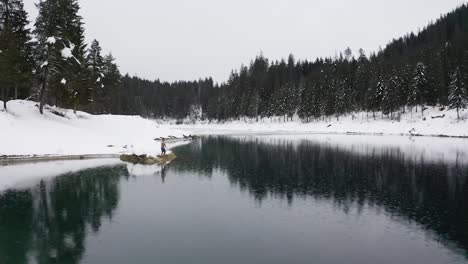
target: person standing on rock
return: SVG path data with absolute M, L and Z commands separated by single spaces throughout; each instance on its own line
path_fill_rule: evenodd
M 165 157 L 166 155 L 166 150 L 167 146 L 165 142 L 165 138 L 162 138 L 161 143 L 161 157 Z

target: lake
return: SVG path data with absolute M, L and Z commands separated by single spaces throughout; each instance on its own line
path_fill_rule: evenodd
M 312 263 L 468 263 L 468 140 L 459 139 L 321 135 L 232 135 L 205 137 L 175 149 L 179 159 L 166 166 L 142 166 L 125 164 L 115 159 L 49 162 L 0 166 L 0 264 L 41 263 Z

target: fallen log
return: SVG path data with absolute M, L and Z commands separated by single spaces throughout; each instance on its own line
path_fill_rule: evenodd
M 445 118 L 445 114 L 437 116 L 431 116 L 432 119 L 443 118 Z

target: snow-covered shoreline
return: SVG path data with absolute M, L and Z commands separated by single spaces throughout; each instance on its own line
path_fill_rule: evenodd
M 160 151 L 159 143 L 153 140 L 156 138 L 173 136 L 178 137 L 191 134 L 211 135 L 224 134 L 341 134 L 425 136 L 468 137 L 468 111 L 462 111 L 462 120 L 456 120 L 456 110 L 443 110 L 433 107 L 428 108 L 425 112 L 426 120 L 422 120 L 419 113 L 407 113 L 401 116 L 400 121 L 394 121 L 381 117 L 377 114 L 378 118 L 367 117 L 365 113 L 358 113 L 337 119 L 333 117 L 328 123 L 324 121 L 305 123 L 298 120 L 294 121 L 284 122 L 278 118 L 255 120 L 237 121 L 222 123 L 197 122 L 178 125 L 174 122 L 143 119 L 139 116 L 93 115 L 83 112 L 74 113 L 70 110 L 47 106 L 44 115 L 40 115 L 35 102 L 20 100 L 8 101 L 8 111 L 0 111 L 0 159 L 36 159 L 40 158 L 53 159 L 59 159 L 63 157 L 70 157 L 130 154 L 138 154 L 157 155 Z M 186 142 L 168 143 L 170 149 Z
M 400 121 L 392 120 L 386 117 L 382 118 L 381 113 L 377 113 L 375 118 L 372 117 L 372 113 L 356 113 L 352 115 L 342 116 L 338 120 L 334 117 L 327 121 L 311 122 L 305 123 L 296 118 L 292 121 L 283 121 L 282 117 L 256 120 L 244 120 L 232 121 L 223 123 L 203 122 L 198 121 L 194 123 L 187 122 L 179 125 L 160 122 L 163 127 L 174 129 L 188 130 L 197 134 L 221 134 L 244 133 L 277 133 L 342 134 L 377 135 L 422 136 L 441 137 L 460 137 L 464 138 L 468 137 L 468 110 L 461 111 L 461 120 L 458 120 L 456 110 L 452 109 L 447 109 L 441 110 L 436 107 L 429 107 L 424 111 L 425 121 L 421 117 L 421 112 L 407 112 L 400 117 Z
M 188 132 L 175 129 L 162 127 L 153 121 L 137 116 L 99 115 L 93 115 L 83 112 L 74 113 L 70 110 L 53 107 L 46 107 L 44 115 L 40 115 L 36 102 L 20 100 L 8 101 L 8 111 L 3 111 L 3 104 L 0 110 L 0 158 L 30 158 L 39 157 L 56 158 L 69 156 L 92 155 L 146 154 L 154 156 L 160 153 L 160 144 L 153 139 L 172 136 L 181 137 Z M 185 142 L 168 143 L 168 147 L 172 148 Z

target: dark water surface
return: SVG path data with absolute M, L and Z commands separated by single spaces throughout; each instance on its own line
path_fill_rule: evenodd
M 166 167 L 145 167 L 122 164 L 103 166 L 36 181 L 25 187 L 12 187 L 8 190 L 0 190 L 0 263 L 204 263 L 451 263 L 468 263 L 468 165 L 461 152 L 442 158 L 414 148 L 392 147 L 374 147 L 363 144 L 344 145 L 308 140 L 273 139 L 266 137 L 208 137 L 176 149 L 179 159 Z

